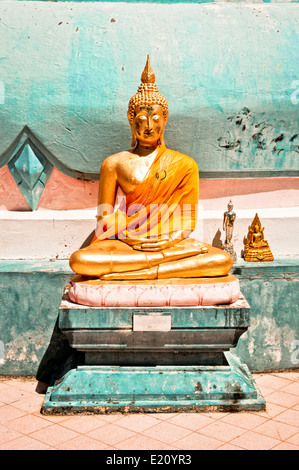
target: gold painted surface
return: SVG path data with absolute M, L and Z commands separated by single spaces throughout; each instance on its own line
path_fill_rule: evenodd
M 152 286 L 159 285 L 184 285 L 188 286 L 202 284 L 221 284 L 234 282 L 238 279 L 234 275 L 228 274 L 229 275 L 215 277 L 199 278 L 189 279 L 191 278 L 173 278 L 167 279 L 145 280 L 138 280 L 134 281 L 134 285 L 148 285 Z M 96 278 L 85 276 L 80 275 L 76 275 L 70 280 L 74 283 L 78 282 L 78 283 L 82 284 L 95 285 L 119 285 L 120 283 L 118 280 L 113 280 L 107 281 Z M 132 281 L 121 280 L 122 285 L 132 285 Z
M 197 219 L 198 191 L 199 179 L 197 166 L 194 160 L 188 156 L 166 148 L 164 142 L 164 132 L 168 116 L 168 106 L 165 97 L 159 93 L 155 80 L 155 76 L 148 58 L 137 93 L 130 99 L 127 116 L 131 127 L 133 149 L 121 152 L 106 158 L 102 164 L 100 176 L 97 218 L 98 224 L 92 244 L 73 253 L 70 258 L 70 266 L 74 272 L 80 275 L 96 277 L 106 281 L 119 280 L 147 280 L 181 278 L 214 277 L 227 275 L 233 264 L 231 256 L 226 252 L 189 238 L 196 225 Z M 118 187 L 125 195 L 118 208 L 114 209 Z
M 247 237 L 245 241 L 245 255 L 244 257 L 245 261 L 253 262 L 264 261 L 270 261 L 274 260 L 274 258 L 268 243 L 264 238 L 264 229 L 261 224 L 260 220 L 257 213 L 256 214 L 252 223 L 248 228 L 248 233 Z

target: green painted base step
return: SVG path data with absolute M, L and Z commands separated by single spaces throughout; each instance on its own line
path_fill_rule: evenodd
M 80 366 L 66 373 L 64 377 L 56 381 L 54 386 L 48 388 L 41 412 L 47 414 L 103 413 L 120 412 L 156 412 L 203 411 L 222 411 L 265 410 L 265 401 L 257 388 L 250 372 L 246 365 L 240 363 L 239 358 L 226 351 L 227 366 L 157 366 L 153 367 L 113 366 Z

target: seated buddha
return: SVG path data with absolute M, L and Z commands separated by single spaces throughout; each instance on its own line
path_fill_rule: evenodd
M 244 257 L 245 261 L 270 261 L 274 260 L 274 258 L 268 243 L 264 238 L 264 229 L 261 224 L 261 223 L 257 213 L 251 225 L 248 228 L 248 233 L 247 237 L 245 241 L 245 255 Z
M 155 76 L 148 58 L 137 93 L 130 100 L 127 114 L 132 134 L 132 149 L 120 152 L 108 157 L 103 161 L 100 172 L 97 223 L 94 237 L 90 245 L 73 253 L 70 258 L 70 267 L 77 275 L 72 279 L 76 281 L 92 279 L 109 280 L 147 280 L 177 278 L 192 278 L 226 276 L 233 265 L 232 258 L 228 253 L 189 237 L 196 225 L 199 188 L 199 176 L 196 162 L 191 158 L 179 152 L 166 148 L 164 141 L 164 132 L 168 116 L 168 106 L 165 97 L 159 93 L 155 80 Z M 120 191 L 122 195 L 118 208 L 115 203 Z
M 256 224 L 253 229 L 250 227 L 249 226 L 250 238 L 251 239 L 250 244 L 251 246 L 256 247 L 263 246 L 264 242 L 264 238 L 263 231 L 264 233 L 264 228 L 261 228 Z

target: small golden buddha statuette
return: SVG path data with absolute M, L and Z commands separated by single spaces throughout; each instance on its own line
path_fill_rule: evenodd
M 225 237 L 225 241 L 223 246 L 223 250 L 229 253 L 232 258 L 234 263 L 238 262 L 237 261 L 237 256 L 233 246 L 232 240 L 234 224 L 236 218 L 236 214 L 233 210 L 233 205 L 231 200 L 230 200 L 227 207 L 229 209 L 224 213 L 223 222 L 223 231 L 224 229 L 226 235 Z
M 264 229 L 261 224 L 260 220 L 257 213 L 256 214 L 252 223 L 248 228 L 248 233 L 247 238 L 245 241 L 245 254 L 244 259 L 249 262 L 268 261 L 273 261 L 274 259 L 273 255 L 271 251 L 268 242 L 264 238 Z

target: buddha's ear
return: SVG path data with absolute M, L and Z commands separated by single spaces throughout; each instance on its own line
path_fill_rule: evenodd
M 134 148 L 135 148 L 137 141 L 134 130 L 133 124 L 130 119 L 130 115 L 128 111 L 127 115 L 128 119 L 131 129 L 132 138 L 131 147 Z
M 134 148 L 135 148 L 137 141 L 133 126 L 131 124 L 131 130 L 132 136 L 131 147 Z
M 164 145 L 165 144 L 164 139 L 164 133 L 167 121 L 167 119 L 165 119 L 165 124 L 162 132 L 161 133 L 160 139 L 159 140 L 161 145 Z
M 131 147 L 134 148 L 136 147 L 137 140 L 135 135 L 132 133 L 132 136 Z

